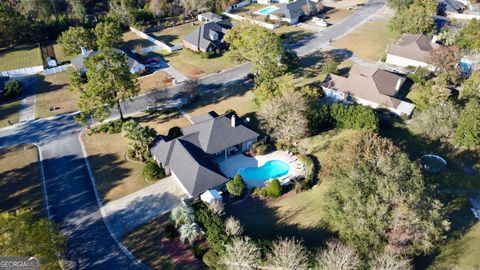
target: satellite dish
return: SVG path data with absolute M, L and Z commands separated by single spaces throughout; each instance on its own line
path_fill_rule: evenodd
M 246 117 L 245 122 L 248 123 L 250 122 L 250 117 Z

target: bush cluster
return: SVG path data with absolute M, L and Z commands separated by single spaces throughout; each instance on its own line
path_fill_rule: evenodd
M 256 155 L 264 155 L 269 153 L 275 150 L 273 145 L 262 142 L 258 142 L 254 144 L 253 144 L 251 148 L 251 152 Z
M 149 181 L 154 181 L 162 178 L 166 176 L 165 175 L 163 168 L 161 168 L 155 161 L 149 160 L 145 165 L 143 169 L 143 176 Z
M 253 194 L 257 196 L 267 197 L 271 197 L 276 198 L 281 196 L 282 192 L 282 187 L 278 179 L 274 179 L 270 181 L 269 181 L 265 187 L 261 188 L 259 188 L 259 187 L 254 190 Z
M 315 179 L 316 175 L 316 170 L 314 161 L 311 156 L 305 155 L 301 155 L 300 154 L 299 159 L 303 164 L 305 169 L 304 170 L 304 180 L 305 184 L 307 187 L 311 187 Z
M 307 118 L 309 123 L 309 129 L 312 134 L 317 134 L 321 131 L 335 127 L 354 129 L 360 130 L 358 129 L 378 130 L 379 122 L 378 118 L 374 110 L 368 106 L 356 105 L 333 104 L 331 105 L 321 105 L 310 109 L 307 114 Z
M 121 132 L 123 123 L 121 120 L 115 120 L 100 125 L 92 128 L 91 131 L 94 133 L 102 133 L 117 134 Z
M 22 93 L 22 83 L 16 80 L 9 80 L 5 85 L 3 93 L 3 95 L 6 100 L 11 100 L 15 98 L 20 96 Z

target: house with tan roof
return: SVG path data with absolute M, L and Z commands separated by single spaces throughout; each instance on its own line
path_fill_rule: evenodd
M 375 108 L 384 108 L 389 110 L 398 115 L 405 115 L 410 116 L 413 111 L 415 106 L 398 98 L 399 92 L 404 85 L 406 78 L 396 74 L 374 67 L 361 66 L 356 63 L 351 69 L 348 77 L 337 76 L 333 74 L 329 74 L 324 82 L 323 88 L 327 98 L 331 99 L 336 102 L 352 103 L 354 102 Z
M 442 45 L 437 44 L 429 37 L 425 35 L 421 34 L 404 34 L 399 41 L 392 45 L 390 47 L 387 53 L 386 63 L 402 67 L 406 67 L 410 66 L 417 67 L 423 67 L 428 68 L 433 70 L 434 68 L 430 63 L 430 53 Z

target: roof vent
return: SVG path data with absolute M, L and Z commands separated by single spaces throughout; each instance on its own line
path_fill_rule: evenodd
M 231 125 L 232 127 L 236 127 L 236 116 L 234 115 L 232 115 L 231 120 Z
M 402 79 L 400 77 L 397 81 L 395 89 L 397 91 L 399 91 L 401 87 L 402 83 Z

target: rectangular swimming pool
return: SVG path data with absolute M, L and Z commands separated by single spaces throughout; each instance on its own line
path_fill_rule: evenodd
M 267 7 L 262 9 L 257 12 L 262 15 L 266 15 L 270 14 L 279 8 L 274 6 L 273 6 L 269 6 Z

